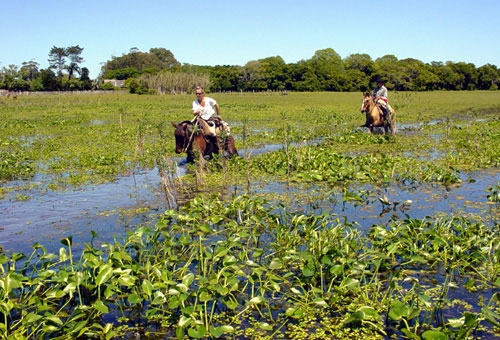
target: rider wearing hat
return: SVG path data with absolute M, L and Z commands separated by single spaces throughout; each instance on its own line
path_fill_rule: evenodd
M 377 86 L 373 91 L 372 95 L 376 104 L 379 106 L 383 113 L 384 117 L 384 118 L 387 122 L 389 118 L 388 93 L 387 88 L 384 86 L 385 82 L 383 79 L 377 79 L 376 84 L 377 82 Z

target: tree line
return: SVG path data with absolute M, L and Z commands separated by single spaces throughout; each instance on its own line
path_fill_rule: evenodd
M 347 92 L 371 90 L 377 78 L 385 79 L 388 89 L 401 91 L 466 90 L 499 90 L 500 71 L 496 65 L 488 64 L 478 67 L 472 63 L 462 62 L 437 62 L 425 63 L 414 58 L 399 59 L 392 55 L 386 55 L 374 60 L 367 54 L 353 54 L 343 58 L 331 48 L 319 50 L 309 59 L 299 61 L 295 63 L 286 63 L 279 55 L 247 62 L 244 66 L 232 65 L 205 66 L 180 63 L 169 49 L 161 48 L 152 48 L 147 52 L 142 52 L 136 48 L 130 49 L 128 53 L 115 57 L 103 64 L 99 78 L 90 80 L 88 69 L 81 68 L 83 48 L 77 45 L 63 48 L 54 46 L 49 53 L 49 68 L 39 70 L 39 64 L 34 61 L 24 62 L 20 68 L 14 65 L 0 69 L 0 88 L 12 91 L 49 91 L 103 89 L 112 89 L 114 85 L 102 83 L 104 79 L 125 80 L 125 86 L 133 93 L 169 93 L 190 92 L 196 85 L 201 84 L 213 91 L 339 91 Z

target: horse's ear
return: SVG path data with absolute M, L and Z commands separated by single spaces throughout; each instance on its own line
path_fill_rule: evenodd
M 171 122 L 172 126 L 175 128 L 179 127 L 178 126 L 178 124 L 173 122 Z

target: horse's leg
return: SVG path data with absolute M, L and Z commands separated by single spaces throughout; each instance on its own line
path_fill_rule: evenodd
M 227 151 L 230 157 L 231 156 L 238 155 L 238 152 L 235 146 L 235 142 L 233 137 L 232 135 L 228 135 L 225 139 L 225 143 L 224 145 L 225 151 Z

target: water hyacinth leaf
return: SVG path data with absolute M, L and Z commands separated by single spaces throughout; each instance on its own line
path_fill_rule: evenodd
M 172 288 L 168 290 L 168 295 L 180 295 L 180 291 Z
M 335 266 L 331 266 L 329 272 L 330 270 L 330 274 L 334 275 L 339 276 L 344 272 L 344 266 L 342 265 L 333 265 Z
M 28 313 L 24 318 L 25 321 L 27 325 L 35 324 L 36 323 L 41 319 L 44 318 L 40 315 L 32 312 L 30 313 Z M 1 304 L 0 306 L 1 308 Z
M 344 322 L 346 323 L 350 323 L 356 321 L 363 321 L 365 317 L 365 313 L 361 310 L 357 310 L 349 316 L 349 318 Z
M 261 304 L 265 302 L 265 300 L 263 296 L 257 296 L 251 299 L 247 302 L 247 305 L 251 306 L 252 305 Z
M 326 255 L 323 255 L 321 258 L 321 264 L 327 265 L 331 265 L 332 263 L 330 256 Z
M 92 304 L 92 307 L 101 313 L 104 314 L 108 313 L 109 311 L 108 307 L 105 305 L 103 301 L 99 300 Z
M 422 339 L 427 340 L 447 340 L 448 338 L 448 337 L 445 333 L 435 330 L 428 330 L 423 333 L 422 334 Z
M 21 288 L 22 286 L 21 281 L 18 280 L 13 278 L 11 275 L 9 275 L 0 280 L 0 288 L 3 288 L 6 292 L 10 293 L 13 289 Z
M 52 323 L 60 326 L 63 325 L 63 321 L 58 317 L 54 315 L 48 315 L 50 316 L 45 316 L 45 320 L 48 321 L 52 322 Z
M 183 328 L 190 324 L 192 320 L 192 319 L 184 315 L 180 315 L 182 316 L 179 318 L 178 326 Z
M 120 276 L 120 277 L 118 280 L 119 284 L 124 286 L 129 287 L 134 286 L 136 278 L 130 275 L 122 275 L 124 276 Z
M 314 304 L 315 304 L 322 307 L 327 307 L 329 306 L 327 302 L 325 300 L 321 298 L 316 298 L 318 299 L 313 300 Z
M 299 318 L 303 316 L 305 312 L 302 308 L 294 307 L 288 307 L 285 312 L 286 316 L 290 317 Z
M 269 323 L 265 322 L 259 322 L 258 327 L 263 330 L 271 331 L 273 329 L 271 325 Z
M 87 323 L 86 319 L 85 321 L 81 321 L 75 324 L 74 325 L 72 329 L 70 329 L 70 331 L 74 336 L 76 338 L 80 337 L 84 332 L 85 334 L 86 329 L 84 329 L 84 328 Z
M 306 265 L 302 271 L 302 274 L 306 277 L 312 277 L 316 273 L 316 269 L 314 265 L 310 264 L 311 265 Z
M 223 301 L 224 303 L 227 307 L 228 308 L 232 310 L 236 309 L 239 305 L 237 301 L 231 298 Z
M 63 290 L 65 293 L 70 295 L 71 297 L 73 294 L 76 290 L 76 283 L 74 282 L 72 282 L 68 284 Z
M 184 328 L 180 326 L 176 328 L 176 333 L 177 339 L 181 340 L 184 339 L 185 335 Z
M 346 278 L 342 281 L 341 286 L 350 290 L 357 291 L 360 289 L 360 284 L 359 280 L 351 278 Z
M 419 294 L 418 298 L 421 303 L 426 307 L 430 307 L 432 306 L 432 302 L 430 297 L 424 294 Z
M 188 290 L 188 285 L 187 287 L 184 283 L 180 283 L 176 285 L 176 286 L 181 293 L 186 293 Z
M 273 259 L 270 264 L 269 267 L 272 271 L 273 270 L 281 269 L 283 265 L 281 260 L 279 259 Z
M 427 263 L 427 259 L 426 261 L 422 256 L 418 255 L 414 255 L 412 256 L 411 257 L 411 261 L 414 262 L 415 262 L 423 264 Z
M 208 292 L 206 291 L 202 291 L 199 295 L 200 301 L 203 302 L 204 302 L 212 300 L 212 295 Z
M 391 308 L 388 315 L 391 319 L 396 321 L 402 318 L 407 316 L 409 312 L 409 306 L 400 301 L 393 301 L 392 304 Z
M 193 338 L 204 338 L 207 333 L 206 327 L 203 325 L 201 325 L 195 324 L 195 326 L 188 329 L 188 335 Z
M 59 258 L 60 262 L 64 262 L 68 260 L 69 257 L 68 256 L 66 248 L 60 248 L 59 251 Z
M 278 283 L 274 281 L 270 281 L 269 283 L 274 290 L 275 292 L 279 292 L 281 291 L 281 287 L 280 287 L 279 283 Z
M 153 286 L 149 280 L 145 279 L 142 283 L 142 289 L 144 293 L 148 296 L 151 296 L 153 290 Z
M 135 293 L 131 293 L 133 294 L 129 294 L 127 298 L 127 301 L 132 305 L 140 304 L 142 301 L 142 299 Z
M 100 268 L 99 273 L 96 279 L 96 284 L 100 286 L 101 285 L 108 281 L 111 277 L 113 273 L 113 268 L 110 266 L 112 265 L 108 263 L 106 264 Z
M 212 224 L 216 224 L 222 221 L 223 221 L 223 217 L 219 215 L 214 215 L 216 216 L 210 216 L 210 221 Z
M 228 254 L 229 249 L 226 247 L 218 247 L 215 251 L 216 257 L 219 258 L 223 257 Z
M 69 247 L 70 246 L 72 245 L 72 236 L 68 236 L 67 238 L 61 239 L 60 243 L 64 245 Z
M 224 334 L 223 330 L 221 326 L 216 327 L 212 326 L 209 326 L 209 332 L 212 337 L 218 338 L 222 336 Z
M 221 286 L 219 285 L 216 290 L 221 296 L 225 296 L 229 293 L 229 289 L 227 287 L 223 286 Z
M 237 258 L 235 256 L 231 255 L 228 255 L 224 257 L 223 264 L 226 266 L 230 266 L 236 263 L 237 263 Z
M 168 303 L 168 308 L 172 310 L 177 309 L 180 305 L 180 300 L 177 298 L 173 298 L 175 299 L 170 299 Z
M 209 234 L 211 231 L 210 225 L 208 224 L 200 224 L 198 227 L 198 229 L 202 232 L 206 234 Z
M 234 333 L 234 327 L 229 325 L 223 325 L 219 327 L 222 329 L 222 330 L 224 334 L 230 334 Z
M 187 287 L 194 281 L 195 277 L 193 273 L 189 273 L 184 276 L 183 276 L 182 280 L 182 284 L 186 287 L 186 291 L 187 291 Z

